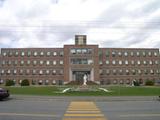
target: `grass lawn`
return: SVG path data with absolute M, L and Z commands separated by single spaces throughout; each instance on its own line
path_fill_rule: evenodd
M 69 87 L 73 87 L 73 86 L 39 86 L 37 87 L 31 86 L 27 87 L 7 87 L 5 88 L 9 89 L 11 94 L 15 94 L 30 95 L 41 95 L 58 96 L 155 96 L 160 95 L 160 87 L 156 86 L 149 87 L 143 86 L 138 87 L 122 86 L 103 86 L 103 88 L 104 88 L 110 91 L 111 92 L 106 92 L 98 90 L 98 87 L 100 86 L 93 86 L 97 91 L 69 91 L 65 93 L 61 93 L 64 89 Z

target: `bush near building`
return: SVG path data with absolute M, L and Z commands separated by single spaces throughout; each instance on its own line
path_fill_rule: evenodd
M 145 83 L 145 85 L 149 86 L 153 86 L 154 84 L 155 83 L 151 80 L 147 80 Z
M 28 79 L 24 79 L 23 81 L 22 79 L 21 86 L 29 86 L 30 84 Z
M 5 86 L 14 86 L 15 84 L 16 83 L 12 80 L 7 80 Z

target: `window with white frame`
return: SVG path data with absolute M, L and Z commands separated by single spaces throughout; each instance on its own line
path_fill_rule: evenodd
M 27 65 L 30 65 L 30 60 L 27 60 Z
M 128 57 L 126 56 L 128 56 L 128 52 L 124 52 L 124 56 Z
M 40 56 L 44 56 L 44 52 L 42 50 L 40 53 Z
M 145 59 L 143 62 L 144 65 L 147 65 L 147 61 Z
M 53 65 L 56 65 L 56 60 L 54 60 L 53 63 Z
M 116 63 L 115 59 L 114 61 L 113 59 L 112 64 L 115 65 Z
M 106 60 L 106 64 L 108 65 L 109 64 L 109 60 Z
M 131 64 L 134 65 L 135 65 L 135 61 L 133 60 L 131 60 Z
M 50 61 L 48 59 L 46 62 L 46 65 L 50 65 Z
M 122 52 L 118 52 L 118 56 L 122 56 Z
M 158 53 L 157 55 L 157 52 L 154 52 L 154 56 L 157 57 Z
M 56 74 L 56 70 L 53 70 L 52 74 L 53 73 L 54 76 Z
M 60 60 L 60 65 L 63 65 L 63 60 Z
M 37 63 L 37 61 L 35 59 L 33 62 L 33 65 L 36 65 Z
M 155 60 L 155 64 L 157 65 L 159 63 L 158 60 Z
M 146 52 L 144 51 L 142 53 L 144 58 L 146 56 Z
M 151 65 L 154 63 L 150 60 L 149 63 Z
M 27 54 L 28 57 L 31 56 L 31 51 L 28 51 Z
M 15 68 L 13 71 L 13 74 L 17 74 L 17 70 Z
M 122 60 L 119 60 L 119 65 L 122 65 Z
M 34 69 L 33 68 L 32 74 L 35 75 L 36 74 L 36 70 Z
M 47 55 L 48 56 L 52 55 L 51 54 L 48 50 Z
M 148 55 L 151 56 L 152 56 L 152 54 L 149 50 Z
M 46 71 L 47 76 L 50 72 L 49 70 L 46 70 Z
M 16 58 L 17 57 L 19 53 L 18 52 L 17 50 L 15 53 Z
M 25 56 L 25 52 L 23 50 L 21 53 L 21 56 Z
M 57 56 L 57 52 L 53 52 L 53 56 Z
M 134 56 L 134 52 L 132 52 L 130 53 L 132 57 Z
M 128 60 L 125 60 L 125 65 L 128 65 L 129 64 Z
M 141 63 L 140 59 L 139 61 L 138 59 L 137 64 L 140 65 Z
M 138 50 L 136 53 L 138 57 L 140 56 L 140 52 Z
M 35 57 L 39 54 L 35 51 L 34 54 Z
M 39 70 L 39 74 L 42 75 L 43 74 L 43 70 Z

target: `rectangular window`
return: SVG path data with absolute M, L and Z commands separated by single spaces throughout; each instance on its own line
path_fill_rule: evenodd
M 60 60 L 60 65 L 63 65 L 63 60 Z

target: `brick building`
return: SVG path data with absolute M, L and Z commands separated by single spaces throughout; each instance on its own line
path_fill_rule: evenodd
M 62 48 L 1 48 L 0 63 L 0 83 L 4 84 L 6 80 L 11 79 L 9 80 L 14 80 L 17 85 L 24 79 L 28 79 L 31 84 L 41 85 L 41 84 L 45 85 L 56 84 L 63 84 L 67 83 L 71 81 L 83 81 L 84 75 L 87 75 L 87 80 L 102 84 L 131 84 L 135 80 L 139 81 L 142 84 L 144 84 L 146 80 L 152 80 L 158 84 L 160 79 L 160 70 L 159 66 L 160 62 L 159 49 L 137 48 L 101 48 L 97 45 L 87 45 L 87 37 L 84 35 L 75 35 L 75 45 L 66 45 Z

